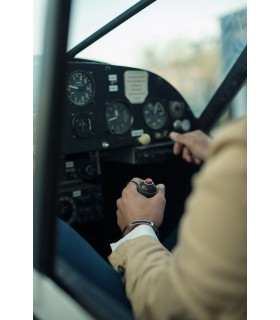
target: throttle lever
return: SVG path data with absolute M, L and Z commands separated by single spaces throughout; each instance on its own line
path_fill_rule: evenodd
M 152 179 L 148 178 L 146 178 L 141 184 L 137 186 L 137 191 L 141 194 L 148 198 L 150 198 L 157 194 L 158 191 Z

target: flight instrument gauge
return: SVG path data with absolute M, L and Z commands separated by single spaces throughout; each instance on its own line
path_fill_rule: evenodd
M 133 116 L 131 111 L 129 107 L 125 104 L 121 102 L 117 101 L 113 102 L 106 107 L 105 116 L 107 124 L 108 131 L 112 134 L 122 134 L 129 130 L 133 122 Z
M 184 102 L 176 101 L 171 101 L 169 105 L 169 109 L 171 116 L 177 119 L 182 117 L 184 113 L 185 107 L 185 106 Z
M 144 105 L 143 111 L 144 119 L 147 126 L 152 129 L 155 130 L 161 129 L 166 123 L 167 119 L 167 113 L 163 103 L 157 100 L 152 100 L 148 102 Z
M 84 72 L 77 71 L 72 73 L 71 73 L 66 82 L 66 89 L 67 95 L 70 101 L 74 104 L 78 106 L 84 106 L 91 102 L 94 96 L 95 92 L 95 90 L 94 81 L 90 75 Z
M 59 217 L 60 218 L 65 221 L 71 224 L 71 223 L 75 221 L 75 217 L 77 216 L 77 207 L 75 202 L 71 197 L 65 196 L 61 196 L 58 201 L 57 206 L 57 213 Z
M 72 127 L 77 136 L 81 138 L 86 138 L 90 137 L 94 134 L 93 131 L 93 123 L 92 116 L 86 113 L 80 113 L 75 116 L 72 121 Z

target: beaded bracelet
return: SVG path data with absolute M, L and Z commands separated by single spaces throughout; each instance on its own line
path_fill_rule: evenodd
M 153 222 L 144 220 L 137 220 L 139 221 L 135 221 L 131 222 L 125 226 L 122 232 L 122 236 L 124 237 L 124 234 L 127 229 L 133 226 L 138 225 L 142 225 L 142 224 L 146 225 L 150 225 L 153 229 L 158 237 L 159 233 L 158 229 Z

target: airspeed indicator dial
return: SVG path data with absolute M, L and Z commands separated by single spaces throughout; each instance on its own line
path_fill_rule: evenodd
M 161 129 L 165 124 L 167 120 L 167 113 L 163 104 L 163 103 L 157 100 L 152 100 L 145 104 L 143 111 L 144 119 L 147 126 L 152 129 L 155 130 Z
M 95 91 L 94 82 L 91 76 L 88 74 L 84 72 L 77 71 L 75 72 L 71 73 L 66 82 L 66 89 L 67 95 L 70 101 L 74 104 L 78 106 L 84 106 L 91 102 L 93 98 Z

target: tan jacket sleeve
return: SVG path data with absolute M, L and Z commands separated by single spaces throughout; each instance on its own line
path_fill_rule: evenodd
M 246 119 L 242 119 L 231 124 L 215 139 L 206 163 L 194 180 L 193 192 L 186 202 L 184 214 L 180 223 L 179 236 L 177 245 L 171 253 L 162 246 L 158 240 L 148 236 L 143 236 L 127 241 L 119 246 L 109 257 L 110 262 L 117 271 L 120 265 L 125 268 L 125 283 L 127 295 L 131 302 L 136 317 L 140 319 L 246 319 L 246 303 L 247 289 L 246 284 L 247 238 L 246 234 L 247 194 L 247 170 Z

